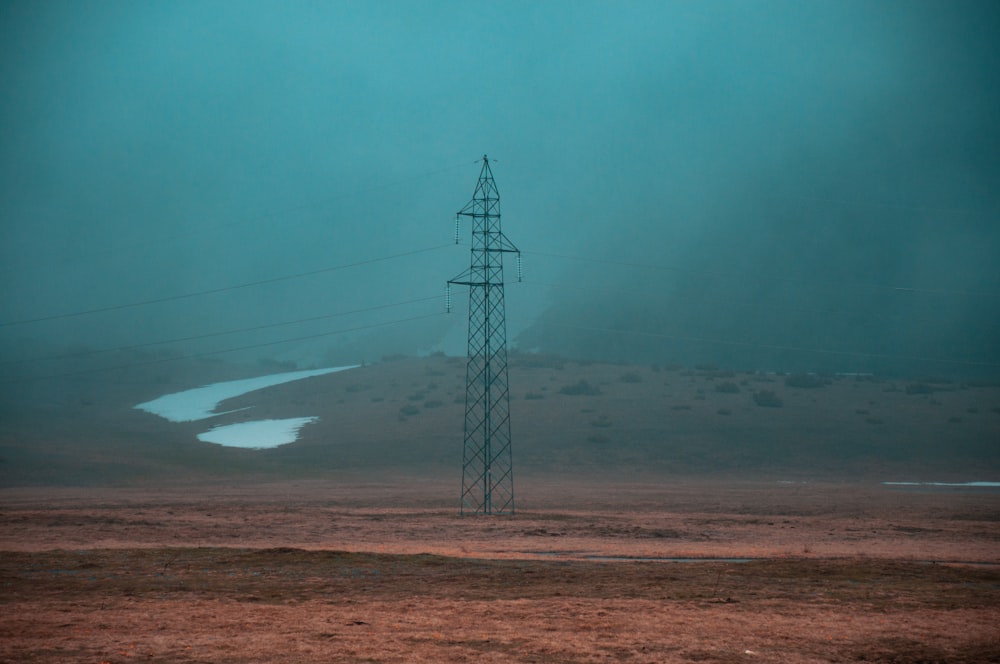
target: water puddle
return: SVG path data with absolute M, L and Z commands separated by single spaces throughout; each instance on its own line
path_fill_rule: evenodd
M 652 562 L 675 563 L 748 563 L 758 559 L 749 557 L 680 557 L 658 556 L 619 556 L 569 551 L 524 551 L 520 553 L 536 556 L 602 562 Z

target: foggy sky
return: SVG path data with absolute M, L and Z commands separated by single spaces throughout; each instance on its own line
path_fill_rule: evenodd
M 509 332 L 514 345 L 613 359 L 716 362 L 757 368 L 883 369 L 875 355 L 955 359 L 971 365 L 919 363 L 919 370 L 944 373 L 973 366 L 995 374 L 1000 360 L 1000 128 L 1000 9 L 992 2 L 833 2 L 428 3 L 18 2 L 0 4 L 0 324 L 220 288 L 431 248 L 416 255 L 211 295 L 54 320 L 0 326 L 0 342 L 10 355 L 44 353 L 50 345 L 108 348 L 325 315 L 442 295 L 445 281 L 468 266 L 468 247 L 450 247 L 454 214 L 472 195 L 483 152 L 494 158 L 506 235 L 525 252 L 526 282 L 507 288 Z M 464 309 L 453 314 L 249 351 L 250 355 L 307 361 L 375 361 L 383 352 L 464 351 Z M 209 351 L 440 313 L 445 303 L 438 300 L 244 334 L 174 343 L 182 352 Z

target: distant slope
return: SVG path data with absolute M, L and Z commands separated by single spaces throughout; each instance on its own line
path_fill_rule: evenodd
M 513 353 L 511 360 L 511 409 L 516 474 L 642 478 L 714 474 L 785 478 L 828 478 L 996 480 L 1000 475 L 1000 387 L 945 382 L 892 381 L 869 377 L 823 377 L 746 374 L 705 367 L 695 369 L 571 362 L 550 356 Z M 403 474 L 436 477 L 460 471 L 464 398 L 464 359 L 436 356 L 422 359 L 406 358 L 272 387 L 222 403 L 220 411 L 236 411 L 206 421 L 177 424 L 134 409 L 133 405 L 163 394 L 226 379 L 271 372 L 277 369 L 190 361 L 155 370 L 137 368 L 111 376 L 97 374 L 34 384 L 28 389 L 6 393 L 0 405 L 0 480 L 4 485 L 61 484 L 182 483 L 216 479 L 228 481 L 322 476 Z M 256 419 L 319 416 L 319 422 L 305 426 L 298 442 L 271 450 L 241 450 L 199 442 L 195 435 L 214 425 Z

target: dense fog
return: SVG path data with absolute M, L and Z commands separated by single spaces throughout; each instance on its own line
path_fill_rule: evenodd
M 502 199 L 504 233 L 523 251 L 524 281 L 517 283 L 508 264 L 507 315 L 510 344 L 577 357 L 650 363 L 715 364 L 744 369 L 1000 376 L 1000 6 L 993 2 L 835 2 L 431 3 L 7 2 L 0 9 L 0 342 L 7 375 L 64 371 L 68 353 L 91 363 L 122 362 L 121 353 L 259 359 L 309 366 L 375 361 L 390 353 L 464 352 L 465 309 L 459 292 L 451 315 L 444 314 L 444 283 L 469 265 L 468 225 L 454 246 L 454 215 L 471 197 L 484 153 L 489 155 Z

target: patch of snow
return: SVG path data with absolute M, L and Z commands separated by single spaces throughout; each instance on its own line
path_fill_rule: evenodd
M 301 417 L 288 419 L 252 421 L 216 427 L 198 435 L 198 440 L 225 446 L 252 449 L 263 449 L 272 448 L 291 443 L 297 439 L 299 429 L 306 424 L 316 421 L 318 417 Z
M 253 378 L 217 383 L 166 395 L 134 407 L 162 417 L 173 422 L 184 422 L 195 421 L 223 414 L 214 412 L 219 403 L 246 393 L 272 386 L 305 378 L 327 374 L 355 368 L 360 365 L 346 366 L 312 370 L 304 370 L 261 376 Z
M 954 487 L 1000 487 L 1000 482 L 984 481 L 958 482 L 897 482 L 882 482 L 883 485 L 898 486 L 931 486 Z

